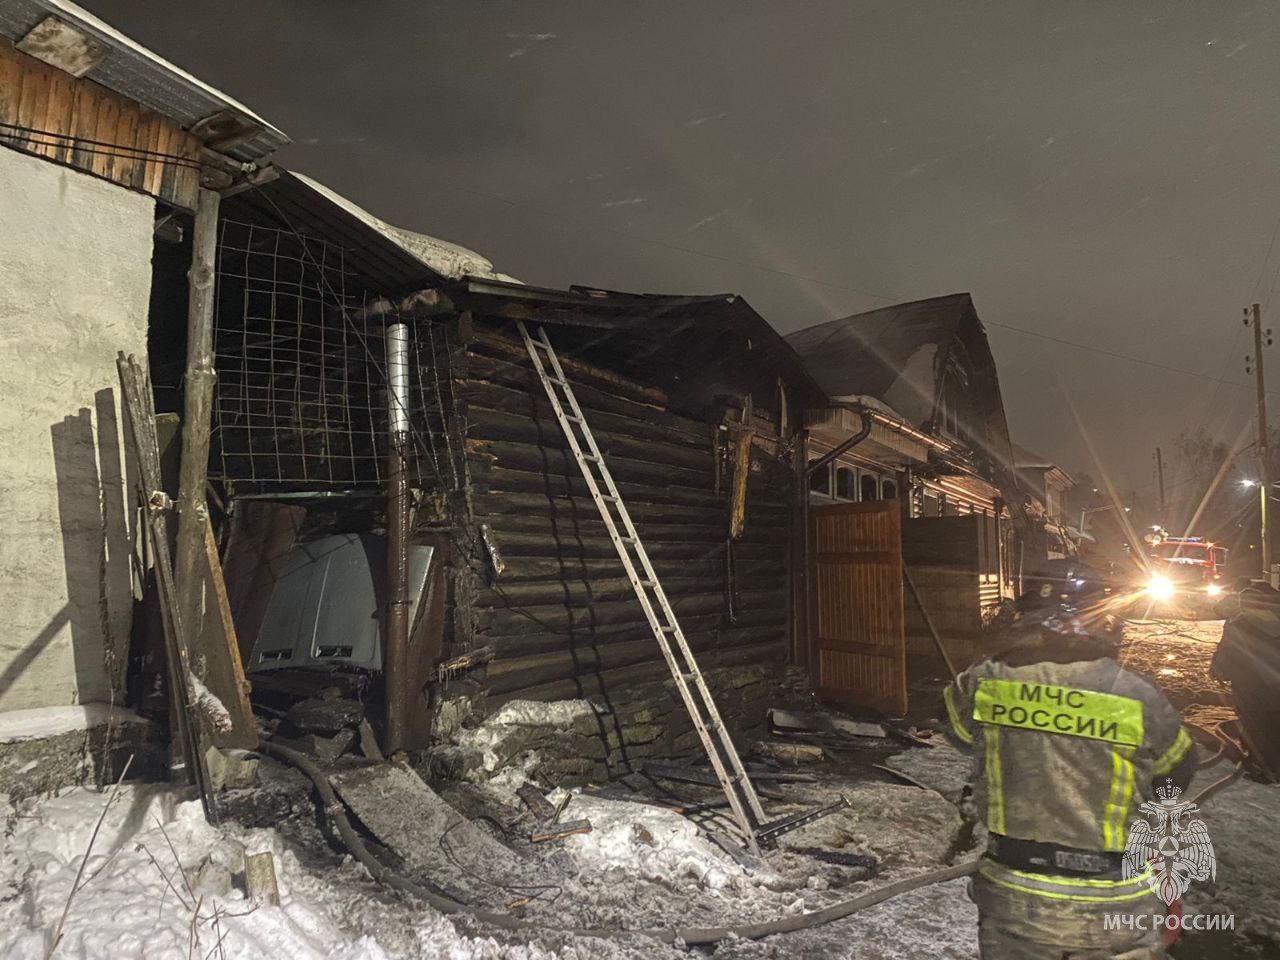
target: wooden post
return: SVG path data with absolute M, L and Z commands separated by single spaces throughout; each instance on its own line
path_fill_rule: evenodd
M 209 729 L 208 734 L 217 746 L 251 748 L 257 744 L 257 736 L 245 691 L 238 651 L 229 646 L 214 578 L 217 557 L 208 553 L 208 512 L 205 493 L 209 453 L 215 376 L 213 342 L 215 303 L 215 269 L 218 229 L 219 193 L 202 188 L 197 198 L 193 236 L 192 262 L 188 275 L 187 363 L 185 377 L 178 501 L 179 518 L 174 563 L 177 603 L 191 657 L 192 672 L 229 712 L 230 725 Z M 207 595 L 210 609 L 205 611 Z
M 189 642 L 199 650 L 198 628 L 203 619 L 201 561 L 205 552 L 205 527 L 207 520 L 205 490 L 210 442 L 211 414 L 214 381 L 213 348 L 215 263 L 219 196 L 214 190 L 201 189 L 198 196 L 194 222 L 192 260 L 188 278 L 189 291 L 184 406 L 178 504 L 179 522 L 175 555 L 175 571 L 180 615 L 189 632 Z

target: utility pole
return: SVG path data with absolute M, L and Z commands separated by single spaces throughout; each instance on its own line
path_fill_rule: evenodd
M 1269 518 L 1270 484 L 1268 457 L 1268 435 L 1263 355 L 1264 332 L 1261 326 L 1260 305 L 1254 302 L 1251 309 L 1244 308 L 1244 322 L 1246 326 L 1252 325 L 1254 338 L 1254 353 L 1252 358 L 1245 358 L 1251 362 L 1256 377 L 1257 395 L 1257 446 L 1259 465 L 1260 517 L 1261 529 L 1260 533 L 1263 575 L 1269 583 L 1271 576 L 1271 551 Z M 1265 330 L 1265 345 L 1271 345 L 1271 329 Z
M 1159 523 L 1163 528 L 1167 523 L 1165 490 L 1163 464 L 1161 448 L 1157 446 L 1155 451 L 1155 455 L 1159 502 Z

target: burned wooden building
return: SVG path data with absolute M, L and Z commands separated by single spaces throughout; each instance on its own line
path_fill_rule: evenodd
M 779 676 L 790 649 L 795 444 L 803 411 L 826 400 L 787 343 L 740 297 L 631 295 L 592 289 L 546 290 L 491 275 L 452 277 L 460 268 L 421 256 L 425 245 L 289 173 L 254 195 L 227 205 L 220 256 L 212 476 L 225 508 L 224 562 L 242 654 L 258 697 L 307 695 L 343 676 L 362 676 L 362 698 L 387 699 L 406 727 L 392 746 L 426 747 L 437 711 L 489 713 L 507 701 L 612 698 L 637 684 L 670 674 L 519 332 L 518 323 L 546 331 L 692 648 L 707 671 L 749 664 Z M 407 389 L 402 452 L 408 486 L 401 556 L 409 569 L 402 657 L 389 616 L 395 586 L 383 574 L 398 520 L 385 493 L 397 470 L 387 345 L 402 337 Z M 325 639 L 316 632 L 322 620 L 346 622 L 349 639 Z

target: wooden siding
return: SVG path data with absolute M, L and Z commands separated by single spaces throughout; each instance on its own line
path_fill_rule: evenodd
M 818 696 L 829 703 L 854 708 L 874 708 L 897 717 L 907 709 L 901 540 L 901 510 L 898 500 L 816 507 L 810 511 L 815 595 L 812 644 L 813 681 Z
M 30 134 L 0 126 L 0 144 L 59 163 L 161 199 L 183 209 L 193 210 L 199 185 L 200 141 L 166 118 L 87 79 L 76 78 L 17 50 L 9 40 L 0 39 L 0 123 L 42 132 Z
M 931 618 L 956 662 L 969 662 L 978 652 L 982 619 L 984 585 L 979 571 L 980 555 L 979 537 L 984 517 L 978 513 L 961 516 L 911 519 L 903 523 L 903 555 Z M 914 656 L 936 657 L 936 649 L 917 604 L 909 601 L 906 614 L 908 652 Z
M 510 698 L 555 699 L 606 694 L 617 685 L 667 675 L 666 666 L 565 440 L 520 344 L 480 330 L 470 341 L 455 380 L 459 410 L 464 420 L 470 539 L 482 538 L 485 530 L 501 556 L 502 571 L 495 577 L 460 568 L 450 617 L 457 648 L 492 646 L 496 654 L 480 679 L 492 706 Z M 744 534 L 727 552 L 730 476 L 717 477 L 713 425 L 667 412 L 660 392 L 598 368 L 566 362 L 566 371 L 690 643 L 704 668 L 786 659 L 790 469 L 753 449 Z

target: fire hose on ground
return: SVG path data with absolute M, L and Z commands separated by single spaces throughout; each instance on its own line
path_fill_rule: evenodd
M 445 896 L 392 870 L 374 857 L 351 823 L 345 808 L 322 770 L 304 754 L 278 744 L 264 742 L 258 749 L 297 768 L 311 780 L 320 796 L 325 811 L 353 856 L 366 868 L 375 881 L 420 900 L 445 914 L 466 913 L 485 923 L 508 930 L 537 931 L 541 933 L 612 939 L 621 937 L 640 936 L 668 943 L 682 942 L 689 945 L 710 945 L 729 938 L 757 939 L 776 934 L 793 932 L 839 920 L 905 893 L 972 874 L 977 868 L 976 860 L 909 877 L 822 909 L 766 922 L 725 927 L 634 929 L 609 928 L 587 929 L 555 929 L 503 913 L 478 909 Z
M 732 937 L 754 939 L 811 928 L 839 920 L 906 893 L 973 874 L 979 865 L 976 859 L 903 879 L 822 909 L 760 923 L 708 928 L 680 928 L 624 929 L 620 928 L 554 929 L 504 913 L 479 909 L 443 895 L 393 870 L 375 858 L 351 823 L 345 807 L 320 767 L 303 754 L 278 744 L 264 741 L 258 749 L 297 768 L 311 780 L 321 799 L 325 811 L 352 855 L 367 869 L 374 881 L 422 901 L 446 914 L 466 913 L 482 922 L 504 929 L 610 939 L 639 936 L 667 943 L 682 942 L 689 945 L 711 945 Z M 1205 787 L 1193 798 L 1193 802 L 1202 802 L 1237 779 L 1244 769 L 1241 761 L 1230 773 Z

